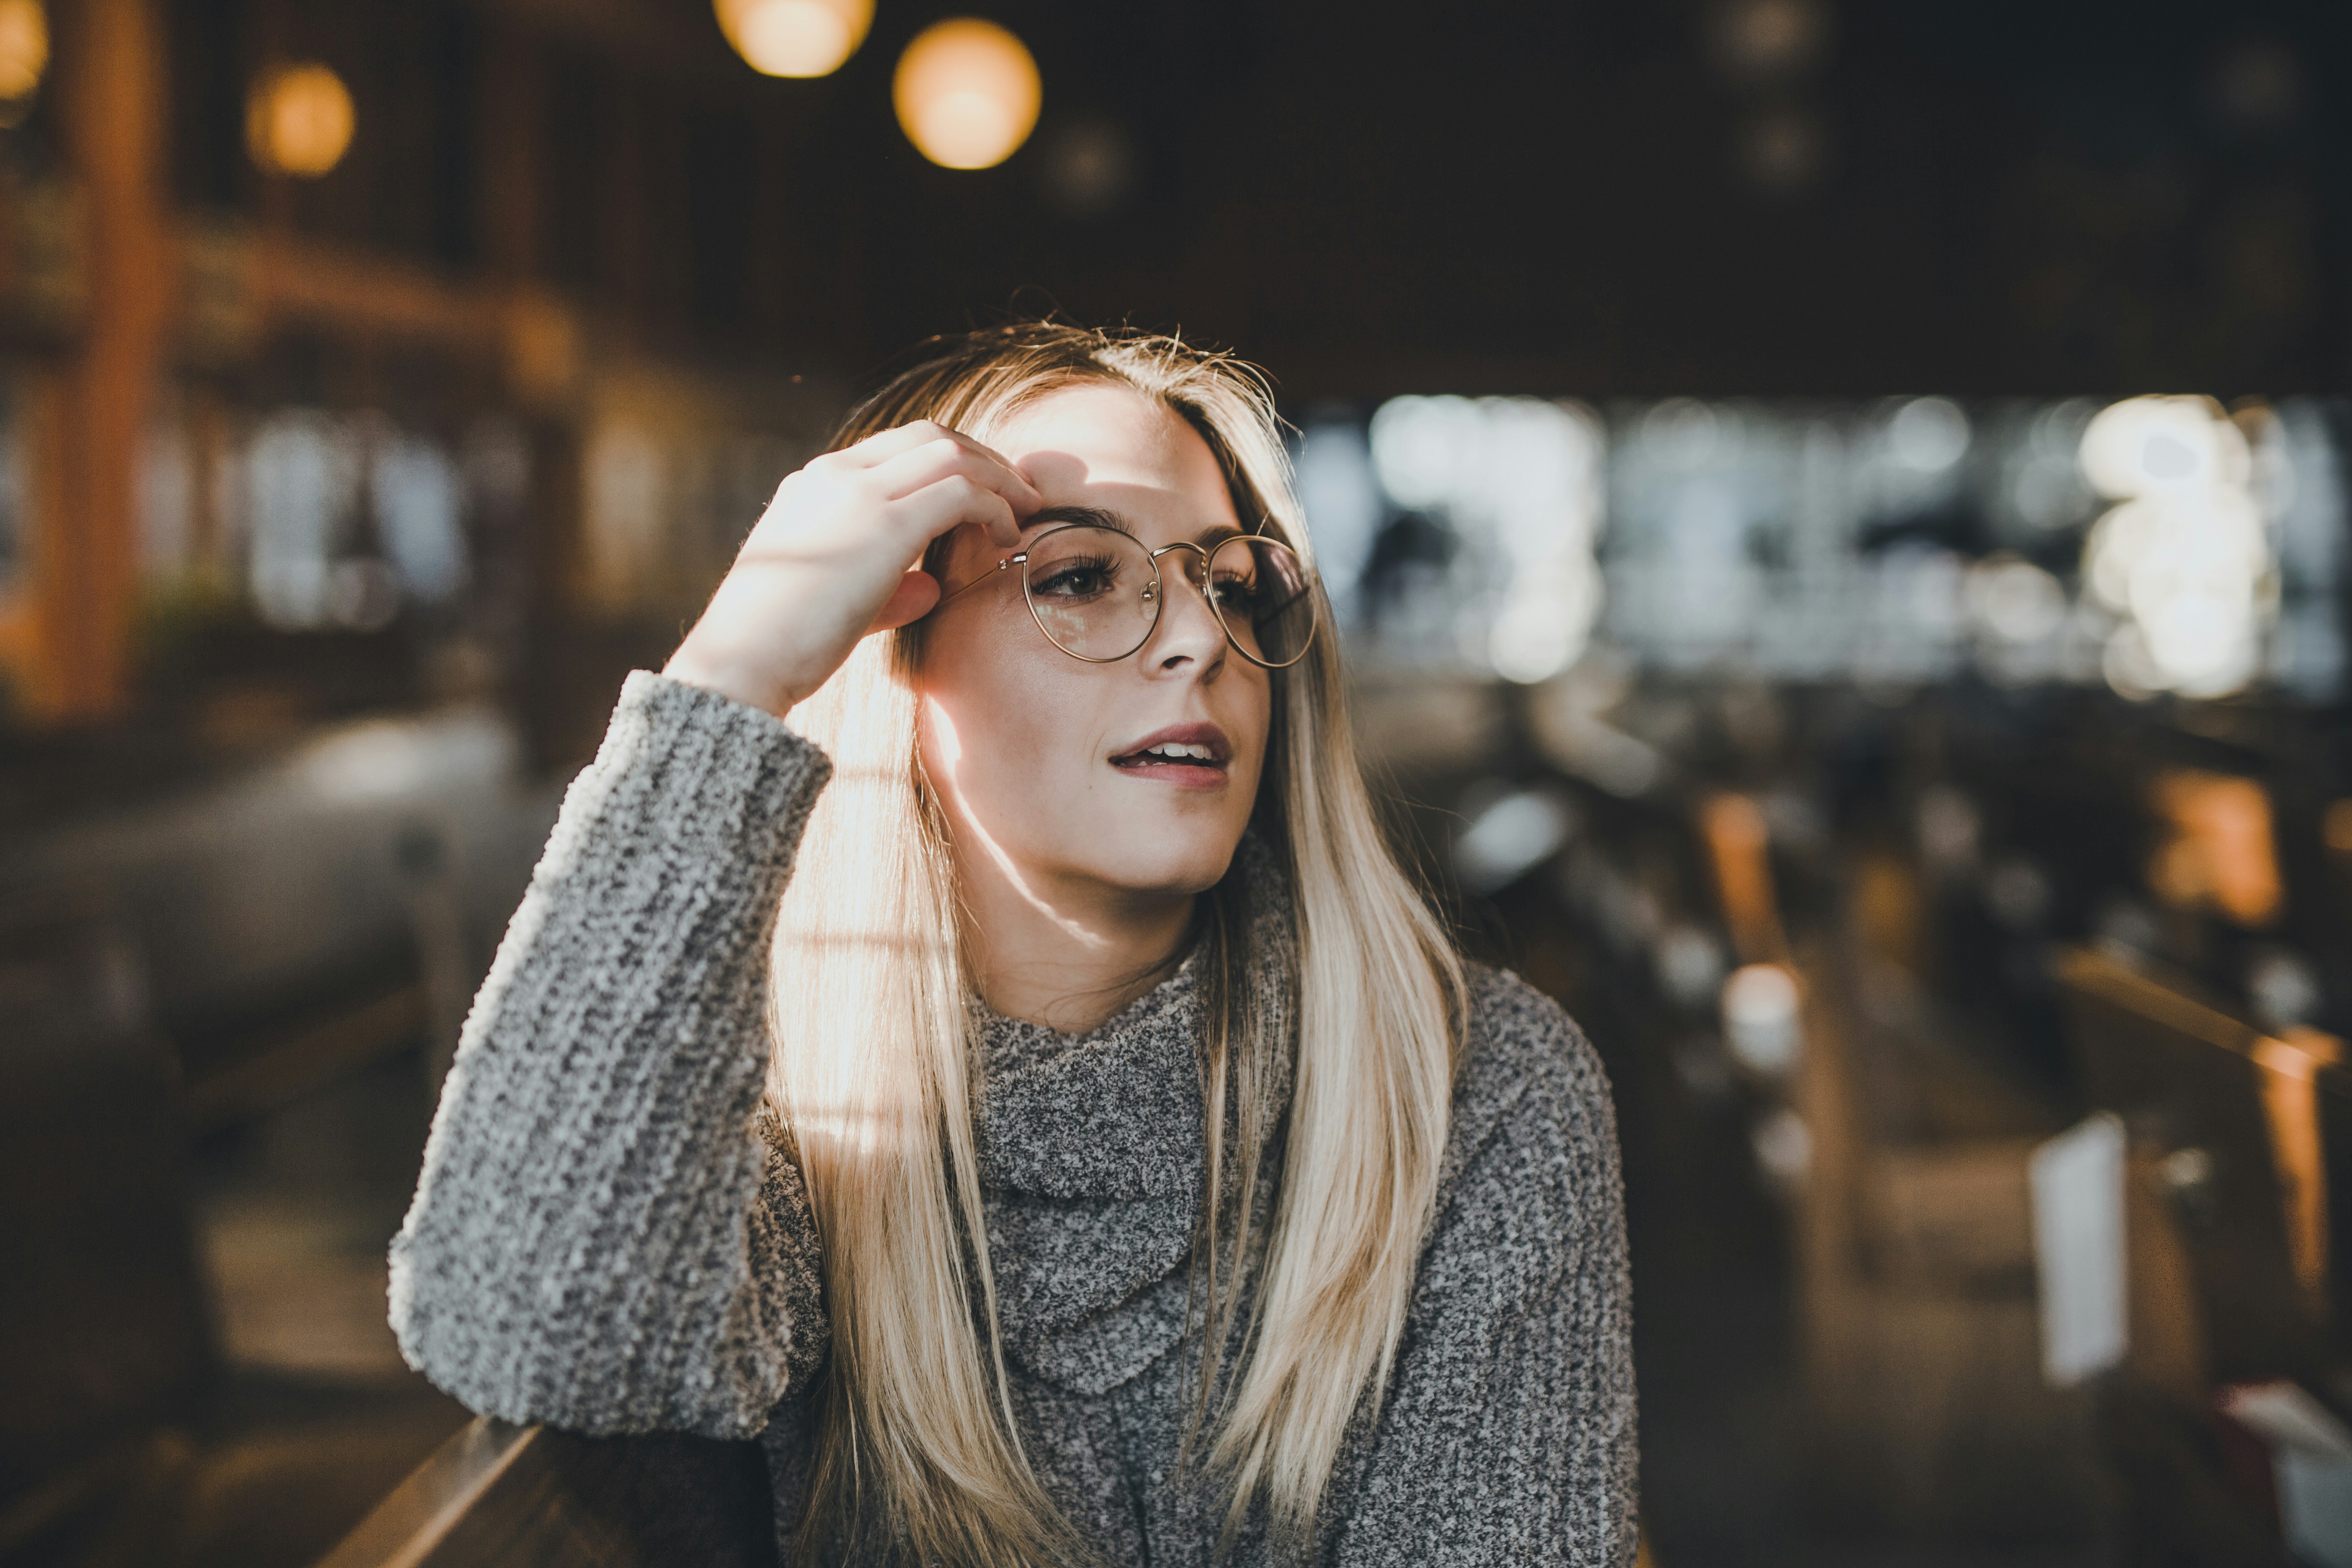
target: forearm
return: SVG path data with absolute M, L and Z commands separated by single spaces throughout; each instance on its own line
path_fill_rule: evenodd
M 599 1431 L 672 1426 L 751 1431 L 782 1391 L 792 1326 L 751 1261 L 785 1218 L 757 1213 L 765 1154 L 752 1126 L 767 1056 L 765 979 L 773 918 L 803 823 L 830 769 L 821 753 L 770 716 L 674 681 L 633 675 L 597 760 L 572 785 L 555 832 L 473 1009 L 437 1115 L 416 1197 L 394 1249 L 393 1320 L 406 1355 L 444 1387 L 483 1412 Z

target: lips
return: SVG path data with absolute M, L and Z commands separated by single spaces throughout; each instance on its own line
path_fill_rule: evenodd
M 1220 727 L 1206 723 L 1171 725 L 1150 733 L 1110 759 L 1112 765 L 1129 773 L 1160 775 L 1171 782 L 1206 782 L 1223 777 L 1233 752 L 1230 742 Z

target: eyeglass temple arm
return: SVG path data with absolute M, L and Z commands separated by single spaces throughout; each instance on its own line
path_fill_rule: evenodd
M 1029 553 L 1024 551 L 1000 560 L 992 572 L 982 574 L 961 586 L 944 595 L 933 606 L 933 610 L 990 580 L 995 572 L 1001 572 L 1015 564 L 1025 563 Z

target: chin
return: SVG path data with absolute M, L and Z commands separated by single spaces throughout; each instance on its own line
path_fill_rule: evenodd
M 1180 896 L 1197 895 L 1213 887 L 1223 878 L 1238 847 L 1241 829 L 1219 826 L 1212 830 L 1197 827 L 1190 831 L 1158 829 L 1149 850 L 1133 847 L 1097 872 L 1104 881 L 1140 893 L 1151 892 Z

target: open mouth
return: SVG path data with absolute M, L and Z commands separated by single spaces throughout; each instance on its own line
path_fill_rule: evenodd
M 1132 772 L 1172 772 L 1202 778 L 1223 774 L 1224 763 L 1209 744 L 1170 741 L 1158 742 L 1112 760 L 1113 765 Z

